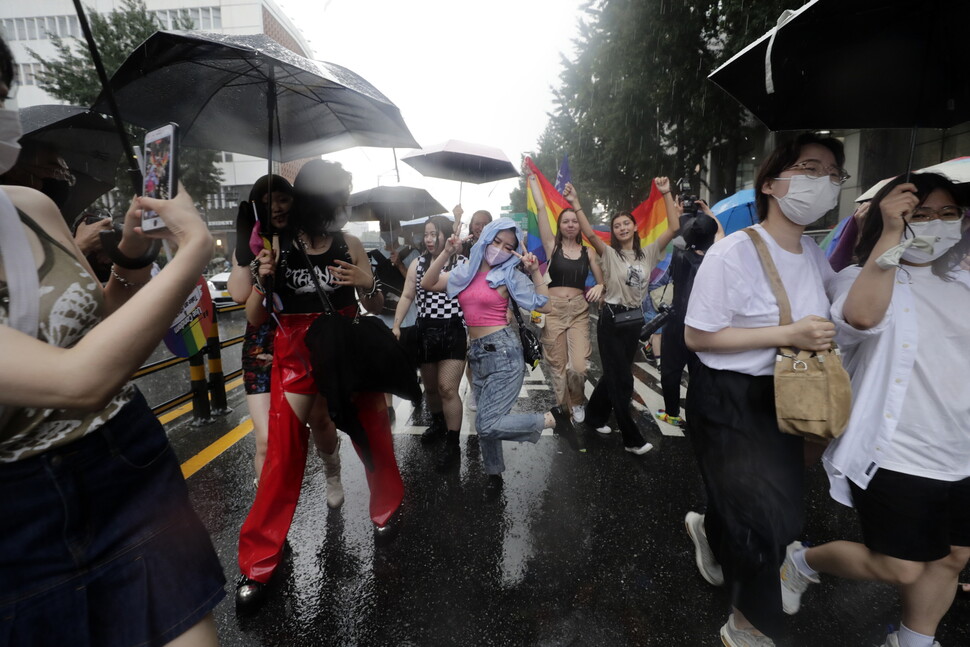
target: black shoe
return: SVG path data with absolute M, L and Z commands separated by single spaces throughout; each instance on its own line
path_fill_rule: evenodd
M 438 457 L 435 467 L 436 471 L 441 472 L 447 472 L 460 465 L 461 453 L 459 439 L 459 432 L 448 430 L 445 443 Z
M 376 546 L 383 546 L 388 544 L 396 538 L 400 530 L 402 519 L 402 509 L 400 506 L 392 515 L 383 526 L 374 525 L 373 535 Z
M 257 581 L 243 576 L 237 585 L 235 597 L 237 609 L 241 611 L 249 612 L 254 611 L 261 606 L 265 599 L 265 594 L 266 584 Z
M 575 428 L 570 420 L 569 414 L 560 406 L 556 406 L 550 410 L 556 422 L 554 430 L 554 433 L 564 438 L 575 451 L 586 453 L 586 448 Z
M 431 424 L 420 436 L 420 442 L 423 444 L 431 444 L 444 437 L 447 431 L 442 414 L 433 414 Z
M 485 492 L 486 498 L 492 499 L 497 498 L 501 495 L 504 483 L 503 478 L 501 474 L 489 474 L 487 477 L 487 481 L 485 487 Z

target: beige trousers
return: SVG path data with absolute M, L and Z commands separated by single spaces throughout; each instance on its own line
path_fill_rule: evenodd
M 589 307 L 583 294 L 568 298 L 551 296 L 549 299 L 552 310 L 547 315 L 541 338 L 545 359 L 549 367 L 557 402 L 567 408 L 585 403 L 584 385 L 591 351 L 589 331 Z

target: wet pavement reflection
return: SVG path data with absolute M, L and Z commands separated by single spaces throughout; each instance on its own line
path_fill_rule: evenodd
M 636 368 L 639 423 L 655 449 L 640 458 L 624 452 L 619 436 L 587 432 L 588 453 L 576 454 L 558 437 L 544 435 L 536 445 L 506 443 L 507 470 L 501 492 L 489 493 L 471 417 L 466 409 L 460 466 L 444 475 L 433 469 L 440 445 L 422 446 L 417 436 L 429 422 L 427 411 L 396 403 L 395 447 L 406 489 L 400 532 L 389 544 L 376 547 L 367 511 L 368 493 L 362 467 L 349 442 L 341 445 L 346 503 L 337 511 L 326 508 L 323 466 L 315 456 L 309 457 L 301 499 L 288 540 L 288 551 L 260 611 L 251 617 L 237 617 L 232 595 L 237 577 L 236 552 L 238 532 L 252 500 L 253 434 L 248 434 L 187 480 L 194 504 L 211 534 L 229 580 L 226 600 L 215 610 L 222 645 L 397 646 L 719 645 L 718 630 L 727 617 L 728 592 L 708 585 L 696 571 L 692 545 L 682 526 L 687 510 L 703 510 L 703 488 L 688 441 L 675 428 L 659 428 L 643 409 L 658 408 L 656 368 L 641 361 Z M 807 593 L 800 613 L 792 619 L 793 645 L 882 645 L 887 625 L 898 623 L 899 609 L 895 594 L 887 586 L 828 578 Z M 857 539 L 860 534 L 853 512 L 829 500 L 823 471 L 817 465 L 810 470 L 807 539 L 815 543 L 838 538 Z M 245 409 L 241 386 L 230 393 L 231 414 L 203 427 L 192 427 L 186 415 L 167 426 L 182 462 L 244 421 Z M 970 645 L 970 604 L 957 600 L 937 637 L 944 646 Z M 548 381 L 538 369 L 527 381 L 516 410 L 543 411 L 554 403 Z M 591 380 L 598 379 L 598 360 L 594 352 Z

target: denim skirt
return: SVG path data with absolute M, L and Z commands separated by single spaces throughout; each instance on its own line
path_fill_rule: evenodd
M 0 464 L 0 647 L 58 645 L 113 647 L 166 644 L 206 616 L 224 596 L 224 575 L 208 534 L 188 502 L 188 492 L 175 455 L 165 433 L 140 393 L 110 421 L 77 441 L 18 462 Z

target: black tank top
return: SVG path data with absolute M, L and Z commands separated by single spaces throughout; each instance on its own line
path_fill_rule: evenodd
M 557 247 L 548 268 L 548 274 L 550 279 L 549 288 L 560 287 L 566 287 L 584 289 L 587 277 L 590 270 L 590 265 L 587 248 L 582 246 L 580 259 L 569 259 L 564 256 L 561 247 Z
M 275 286 L 283 305 L 283 314 L 303 314 L 323 311 L 323 305 L 315 287 L 307 262 L 309 258 L 321 286 L 334 308 L 338 310 L 356 303 L 356 296 L 354 287 L 335 285 L 329 267 L 334 266 L 337 259 L 352 262 L 350 254 L 342 233 L 337 232 L 330 234 L 332 238 L 331 244 L 325 253 L 305 255 L 296 242 L 286 254 L 281 264 L 283 268 L 283 284 Z

